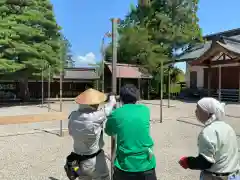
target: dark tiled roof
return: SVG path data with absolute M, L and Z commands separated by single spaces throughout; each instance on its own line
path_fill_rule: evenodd
M 64 73 L 64 78 L 65 80 L 69 79 L 74 80 L 94 80 L 99 79 L 99 76 L 98 76 L 95 68 L 65 68 Z M 54 77 L 55 79 L 59 79 L 59 75 Z
M 240 35 L 236 35 L 238 36 L 233 36 L 230 38 L 227 37 L 223 37 L 223 41 L 224 41 L 223 43 L 219 42 L 218 41 L 219 45 L 220 45 L 226 49 L 230 51 L 235 53 L 240 54 Z
M 186 60 L 193 60 L 200 57 L 202 55 L 208 50 L 210 49 L 212 42 L 210 41 L 207 42 L 202 44 L 199 44 L 190 48 L 187 50 L 181 55 L 176 59 L 177 61 Z
M 211 34 L 204 36 L 204 39 L 209 40 L 207 41 L 212 40 L 219 36 L 231 37 L 235 36 L 240 35 L 240 28 L 236 28 L 238 29 L 234 29 L 225 31 L 212 34 Z
M 240 53 L 240 29 L 234 29 L 234 30 L 222 32 L 203 37 L 209 41 L 204 42 L 206 43 L 199 44 L 188 49 L 181 55 L 176 58 L 176 61 L 180 61 L 184 60 L 188 61 L 189 60 L 194 60 L 199 58 L 200 57 L 212 47 L 213 42 L 216 42 L 225 49 L 235 53 Z

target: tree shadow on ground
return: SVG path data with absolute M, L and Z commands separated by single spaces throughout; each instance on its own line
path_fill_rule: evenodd
M 26 106 L 27 109 L 28 107 L 29 106 L 36 106 L 40 108 L 44 108 L 48 109 L 48 104 L 47 100 L 46 102 L 45 100 L 43 105 L 41 100 L 35 100 L 37 101 L 33 100 L 35 101 L 25 102 L 16 101 L 12 102 L 14 101 L 10 102 L 0 102 L 0 108 L 18 107 L 22 107 Z M 52 111 L 59 112 L 60 110 L 51 108 L 51 105 L 50 106 L 50 111 Z M 49 101 L 50 104 L 53 104 L 59 102 L 55 100 L 51 100 L 53 101 Z
M 13 101 L 1 101 L 0 106 L 0 108 L 7 107 L 21 106 L 32 105 L 37 105 L 41 104 L 41 101 L 40 100 L 38 101 L 22 102 L 19 100 L 15 100 Z
M 34 105 L 40 105 L 42 104 L 42 100 L 40 99 L 38 100 L 31 100 L 27 102 L 23 102 L 20 100 L 10 100 L 8 101 L 0 100 L 0 108 L 7 107 L 21 106 Z M 46 103 L 49 101 L 45 100 L 44 101 L 44 106 L 46 106 Z M 50 101 L 50 103 L 53 103 L 57 101 L 55 101 Z
M 175 101 L 179 101 L 185 103 L 195 103 L 193 104 L 198 103 L 196 102 L 200 99 L 198 98 L 176 98 L 172 99 L 171 97 L 170 101 L 175 100 Z M 143 102 L 139 101 L 142 103 L 146 104 L 159 105 L 160 103 L 160 99 L 151 99 L 151 100 L 147 101 L 148 100 L 143 100 Z M 168 100 L 167 98 L 163 98 L 164 101 Z M 152 100 L 154 100 L 156 102 L 152 102 Z M 163 105 L 166 106 L 168 105 Z M 174 105 L 173 107 L 175 107 Z
M 141 104 L 152 105 L 159 105 L 160 107 L 160 99 L 159 102 L 155 103 L 157 102 L 151 102 L 143 101 L 145 102 L 140 102 Z M 165 102 L 163 105 L 163 107 L 168 107 L 168 104 L 167 106 Z M 172 107 L 177 107 L 174 105 L 170 105 L 170 109 Z M 170 104 L 171 104 L 171 103 L 170 102 Z
M 181 99 L 183 98 L 177 98 L 179 99 L 175 99 L 177 100 L 184 103 L 196 104 L 197 102 L 200 98 L 185 98 Z
M 6 137 L 21 136 L 33 134 L 36 134 L 45 133 L 53 135 L 60 137 L 60 134 L 56 131 L 58 130 L 51 130 L 37 129 L 32 130 L 34 131 L 24 132 L 16 133 L 4 134 L 0 134 L 1 139 L 2 137 Z
M 49 177 L 50 180 L 60 180 L 58 179 L 53 177 Z
M 34 130 L 43 132 L 44 133 L 50 134 L 53 135 L 59 136 L 61 135 L 57 132 L 49 130 L 41 129 L 34 129 Z
M 204 127 L 204 126 L 199 124 L 186 121 L 185 120 L 177 119 L 177 121 L 183 123 L 196 126 L 200 127 Z
M 229 117 L 239 119 L 240 119 L 240 116 L 236 116 L 228 114 L 227 114 L 224 116 Z

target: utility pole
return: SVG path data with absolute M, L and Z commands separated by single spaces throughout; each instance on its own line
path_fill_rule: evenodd
M 112 50 L 113 54 L 112 61 L 112 91 L 115 95 L 117 92 L 117 79 L 116 75 L 117 75 L 116 69 L 117 65 L 117 28 L 119 20 L 118 18 L 112 18 Z M 115 137 L 112 137 L 111 140 L 111 178 L 112 180 L 113 172 L 113 165 L 115 157 L 115 153 L 116 141 Z
M 112 92 L 115 93 L 117 92 L 116 82 L 116 78 L 118 77 L 116 77 L 117 71 L 116 73 L 117 59 L 117 36 L 116 38 L 117 34 L 117 25 L 118 19 L 113 18 L 112 21 L 112 48 L 113 52 L 112 57 L 113 55 L 112 60 Z

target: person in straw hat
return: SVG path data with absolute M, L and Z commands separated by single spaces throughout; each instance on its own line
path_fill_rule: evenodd
M 69 133 L 72 137 L 74 142 L 73 147 L 73 151 L 67 158 L 66 164 L 64 167 L 66 172 L 69 179 L 72 180 L 77 178 L 86 180 L 90 180 L 94 179 L 99 180 L 108 180 L 110 179 L 108 167 L 106 162 L 105 155 L 103 149 L 104 144 L 103 137 L 103 125 L 105 121 L 107 116 L 111 113 L 113 109 L 116 104 L 116 99 L 114 95 L 110 95 L 109 98 L 103 93 L 98 91 L 94 89 L 88 89 L 75 98 L 75 102 L 79 105 L 79 109 L 71 113 L 69 117 L 69 126 L 68 124 Z M 107 102 L 103 107 L 99 109 L 99 105 L 107 101 Z
M 213 98 L 209 97 L 205 97 L 197 102 L 196 113 L 197 118 L 204 126 L 201 132 L 198 137 L 198 145 L 199 153 L 197 157 L 182 157 L 179 162 L 179 163 L 184 169 L 201 170 L 200 180 L 240 180 L 240 173 L 238 145 L 237 137 L 235 132 L 233 128 L 228 124 L 224 120 L 225 112 L 224 108 L 224 104 Z

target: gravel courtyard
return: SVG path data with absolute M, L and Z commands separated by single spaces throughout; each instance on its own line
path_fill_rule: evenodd
M 65 158 L 72 149 L 72 141 L 70 136 L 58 137 L 55 130 L 59 128 L 59 122 L 46 122 L 30 124 L 14 125 L 8 125 L 0 126 L 0 180 L 67 180 L 63 167 L 65 162 Z M 197 151 L 197 137 L 202 125 L 198 123 L 194 116 L 194 111 L 196 104 L 189 102 L 171 101 L 171 108 L 164 106 L 163 113 L 163 123 L 159 123 L 160 110 L 159 101 L 141 101 L 150 107 L 152 119 L 151 133 L 155 141 L 155 153 L 157 157 L 157 174 L 159 179 L 166 180 L 198 180 L 199 172 L 190 171 L 180 168 L 177 162 L 180 157 L 184 155 L 196 155 Z M 35 105 L 33 106 L 18 106 L 7 108 L 0 108 L 0 112 L 1 116 L 8 115 L 33 114 L 41 113 L 47 111 L 46 107 L 44 108 Z M 240 137 L 240 113 L 239 109 L 240 105 L 232 104 L 226 104 L 226 121 L 232 125 L 237 133 Z M 67 101 L 64 105 L 64 111 L 69 112 L 77 106 Z M 105 149 L 107 153 L 110 153 L 110 138 L 106 136 L 105 139 L 106 144 Z M 59 111 L 59 104 L 55 103 L 50 105 L 53 111 Z M 67 128 L 67 121 L 64 121 L 64 128 Z M 23 133 L 19 135 L 13 135 L 17 133 Z M 166 105 L 166 100 L 163 105 Z

